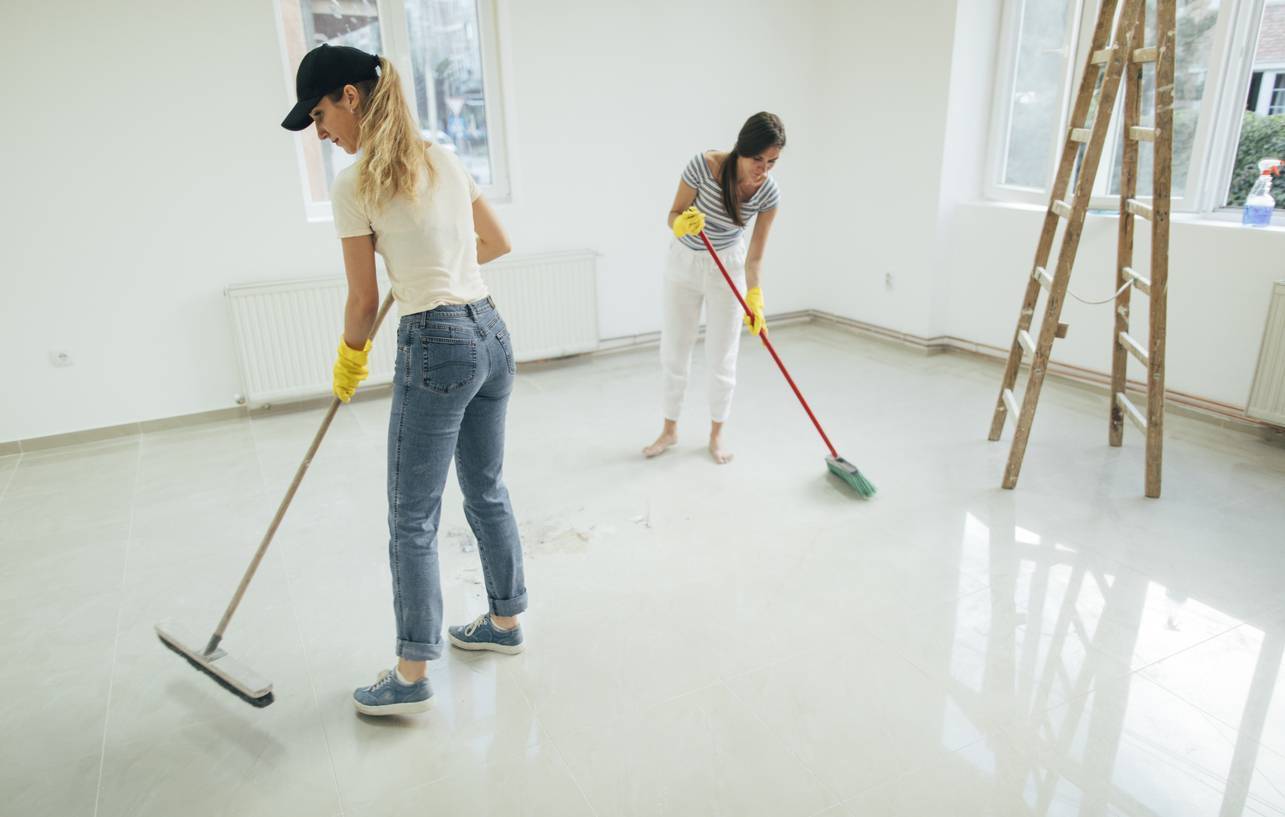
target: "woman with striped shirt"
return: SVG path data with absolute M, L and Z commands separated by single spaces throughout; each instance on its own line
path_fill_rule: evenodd
M 761 261 L 781 195 L 769 173 L 785 145 L 785 132 L 780 117 L 762 111 L 750 117 L 742 127 L 732 152 L 708 151 L 695 155 L 685 170 L 667 220 L 677 240 L 670 246 L 663 288 L 663 319 L 661 343 L 664 424 L 660 436 L 642 452 L 651 459 L 677 443 L 677 428 L 700 321 L 702 302 L 706 311 L 705 343 L 711 427 L 708 448 L 716 464 L 728 463 L 733 456 L 722 447 L 721 432 L 730 412 L 742 320 L 756 336 L 766 328 L 761 283 Z M 753 321 L 746 317 L 699 236 L 703 229 L 754 313 Z M 755 222 L 747 248 L 744 235 L 751 219 Z

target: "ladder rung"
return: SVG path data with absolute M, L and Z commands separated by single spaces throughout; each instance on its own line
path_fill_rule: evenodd
M 1142 63 L 1157 62 L 1159 55 L 1159 49 L 1155 47 L 1145 47 L 1134 50 L 1132 57 L 1133 63 Z
M 1070 141 L 1087 144 L 1090 140 L 1092 134 L 1092 130 L 1088 128 L 1072 128 L 1070 135 Z
M 1155 128 L 1132 126 L 1128 137 L 1136 141 L 1142 141 L 1155 142 L 1157 137 L 1157 129 Z
M 1004 389 L 1002 393 L 1002 399 L 1009 413 L 1014 417 L 1018 417 L 1020 413 L 1018 405 L 1012 389 Z
M 1123 392 L 1117 392 L 1115 397 L 1117 405 L 1122 409 L 1132 422 L 1139 427 L 1140 430 L 1146 431 L 1147 427 L 1147 420 L 1137 408 Z
M 1045 290 L 1051 289 L 1052 284 L 1052 280 L 1044 267 L 1036 267 L 1033 273 L 1033 276 Z
M 1027 330 L 1020 330 L 1018 333 L 1018 341 L 1027 354 L 1034 355 L 1035 351 L 1035 344 L 1030 334 Z
M 1109 62 L 1117 47 L 1114 45 L 1094 52 L 1091 58 L 1091 64 L 1101 65 Z
M 1151 206 L 1135 199 L 1127 199 L 1127 211 L 1132 214 L 1150 221 L 1153 217 L 1153 210 Z
M 1126 266 L 1123 270 L 1124 275 L 1133 282 L 1133 286 L 1146 294 L 1150 295 L 1150 280 L 1146 277 L 1131 267 Z
M 1149 359 L 1148 354 L 1136 340 L 1126 332 L 1119 332 L 1119 338 L 1120 342 L 1127 350 L 1130 353 L 1144 365 L 1148 365 Z
M 1050 208 L 1055 214 L 1063 218 L 1070 219 L 1072 210 L 1071 205 L 1063 200 L 1058 200 L 1053 202 Z

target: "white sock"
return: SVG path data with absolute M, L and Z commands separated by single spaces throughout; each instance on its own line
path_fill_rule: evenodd
M 395 670 L 396 680 L 401 684 L 407 686 L 413 685 L 418 682 L 408 680 L 402 675 L 399 668 Z

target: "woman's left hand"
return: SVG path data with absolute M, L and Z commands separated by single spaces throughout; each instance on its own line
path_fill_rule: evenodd
M 367 364 L 371 342 L 367 340 L 362 349 L 354 349 L 341 337 L 339 344 L 337 357 L 333 370 L 333 382 L 332 389 L 334 396 L 345 403 L 349 402 L 360 383 L 370 375 Z
M 743 318 L 744 323 L 756 337 L 766 329 L 763 294 L 760 287 L 753 287 L 746 294 L 746 302 L 753 314 L 753 320 L 748 316 Z

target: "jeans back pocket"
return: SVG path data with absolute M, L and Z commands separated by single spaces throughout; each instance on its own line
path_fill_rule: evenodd
M 423 364 L 423 381 L 426 388 L 440 394 L 446 394 L 457 390 L 471 383 L 477 375 L 477 339 L 462 332 L 449 332 L 428 330 L 421 337 Z
M 510 375 L 516 374 L 516 364 L 510 335 L 506 326 L 502 324 L 496 333 L 495 336 L 504 353 L 506 359 L 507 369 Z

